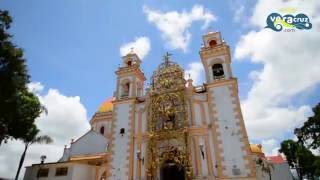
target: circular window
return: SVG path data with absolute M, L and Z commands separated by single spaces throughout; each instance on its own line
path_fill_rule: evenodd
M 211 40 L 209 43 L 210 48 L 211 47 L 215 47 L 217 44 L 216 40 Z

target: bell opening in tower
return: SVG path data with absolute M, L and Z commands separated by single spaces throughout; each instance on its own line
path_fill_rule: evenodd
M 132 63 L 132 61 L 128 61 L 127 63 L 128 67 L 131 67 Z
M 216 79 L 223 79 L 225 77 L 224 74 L 223 65 L 221 64 L 214 64 L 212 67 L 213 78 Z
M 216 40 L 212 40 L 209 42 L 209 46 L 212 48 L 216 46 L 217 44 Z

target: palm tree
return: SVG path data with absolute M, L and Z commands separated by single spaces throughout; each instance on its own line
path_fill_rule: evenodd
M 28 147 L 35 143 L 44 144 L 49 144 L 53 142 L 52 138 L 47 135 L 44 135 L 38 136 L 39 130 L 38 130 L 35 125 L 29 132 L 27 136 L 22 139 L 21 139 L 24 143 L 24 150 L 21 156 L 17 172 L 15 178 L 15 180 L 17 180 L 19 176 L 20 171 L 24 161 Z

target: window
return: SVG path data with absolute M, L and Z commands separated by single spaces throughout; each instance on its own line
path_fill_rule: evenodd
M 128 97 L 129 96 L 130 86 L 130 82 L 127 82 L 123 84 L 122 87 L 123 91 L 122 92 L 122 96 L 120 97 Z
M 39 169 L 37 175 L 37 177 L 48 177 L 49 169 L 50 168 L 41 168 L 43 169 Z
M 103 125 L 100 129 L 100 132 L 103 136 L 104 134 L 104 127 Z
M 212 70 L 214 79 L 219 79 L 224 78 L 224 74 L 223 65 L 221 64 L 215 64 L 212 66 Z
M 56 172 L 55 175 L 58 176 L 66 176 L 68 173 L 68 167 L 58 167 L 60 168 L 56 168 Z
M 121 128 L 120 130 L 120 134 L 123 136 L 125 133 L 125 128 Z
M 132 64 L 132 61 L 128 61 L 127 64 L 129 68 Z
M 216 46 L 217 44 L 216 40 L 212 40 L 209 42 L 209 46 L 212 48 Z

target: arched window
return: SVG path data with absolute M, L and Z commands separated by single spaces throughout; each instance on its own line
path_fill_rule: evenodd
M 217 44 L 216 40 L 211 40 L 210 42 L 209 40 L 209 45 L 211 48 L 216 46 Z
M 124 94 L 125 96 L 129 96 L 130 88 L 130 83 L 128 82 L 124 84 Z
M 104 130 L 105 130 L 103 125 L 100 129 L 100 132 L 103 136 L 104 134 Z
M 219 79 L 224 78 L 224 74 L 223 65 L 221 64 L 214 64 L 212 67 L 213 78 L 215 79 Z
M 128 61 L 127 64 L 129 68 L 132 64 L 132 61 Z
M 124 98 L 129 96 L 130 88 L 130 82 L 126 80 L 127 81 L 123 82 L 121 86 L 122 86 L 122 92 L 121 97 Z

